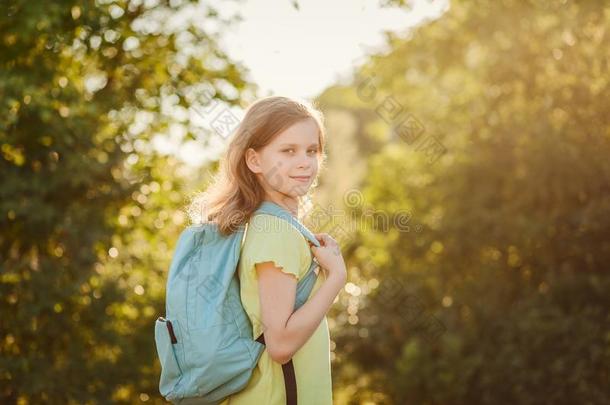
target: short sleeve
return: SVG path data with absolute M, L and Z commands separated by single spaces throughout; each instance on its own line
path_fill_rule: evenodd
M 276 267 L 280 267 L 282 272 L 294 275 L 298 281 L 301 276 L 301 268 L 304 238 L 302 234 L 292 225 L 287 221 L 272 215 L 263 214 L 259 214 L 251 218 L 248 228 L 243 253 L 247 258 L 250 266 L 256 275 L 255 264 L 270 261 L 274 262 Z

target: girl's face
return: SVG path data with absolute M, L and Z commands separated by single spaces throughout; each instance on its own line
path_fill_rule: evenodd
M 246 162 L 251 171 L 256 174 L 268 197 L 282 200 L 289 199 L 295 201 L 298 197 L 306 194 L 317 174 L 320 154 L 318 131 L 318 127 L 314 119 L 306 119 L 296 123 L 280 133 L 267 145 L 262 148 L 257 152 L 251 148 L 246 152 Z

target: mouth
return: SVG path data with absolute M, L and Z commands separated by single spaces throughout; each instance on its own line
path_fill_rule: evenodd
M 291 176 L 291 178 L 304 183 L 309 181 L 311 177 L 312 176 Z

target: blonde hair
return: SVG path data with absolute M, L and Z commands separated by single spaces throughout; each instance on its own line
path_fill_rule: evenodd
M 197 194 L 191 200 L 187 209 L 188 215 L 192 223 L 200 223 L 211 222 L 216 223 L 221 234 L 227 236 L 249 220 L 251 215 L 264 199 L 265 193 L 256 176 L 246 165 L 245 156 L 246 151 L 251 148 L 257 151 L 271 142 L 278 134 L 297 122 L 312 118 L 317 124 L 319 131 L 320 165 L 325 162 L 325 136 L 324 117 L 321 111 L 308 102 L 282 96 L 269 96 L 256 101 L 249 106 L 242 121 L 236 130 L 220 163 L 219 171 L 206 191 Z M 317 177 L 311 187 L 317 186 Z

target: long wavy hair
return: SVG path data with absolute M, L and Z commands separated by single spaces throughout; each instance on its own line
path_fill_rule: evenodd
M 187 206 L 187 213 L 192 224 L 212 222 L 218 225 L 219 232 L 225 236 L 230 235 L 247 222 L 264 199 L 265 193 L 256 176 L 246 165 L 245 154 L 248 149 L 252 148 L 257 151 L 267 145 L 280 133 L 295 123 L 307 119 L 313 119 L 319 128 L 319 168 L 323 165 L 326 159 L 325 146 L 326 131 L 322 112 L 312 104 L 303 100 L 280 96 L 269 96 L 256 101 L 249 106 L 244 117 L 232 137 L 225 154 L 220 161 L 218 172 L 213 177 L 212 183 L 205 191 L 196 193 Z M 307 195 L 300 197 L 299 206 L 304 197 L 309 197 L 312 191 L 317 185 L 317 175 Z

